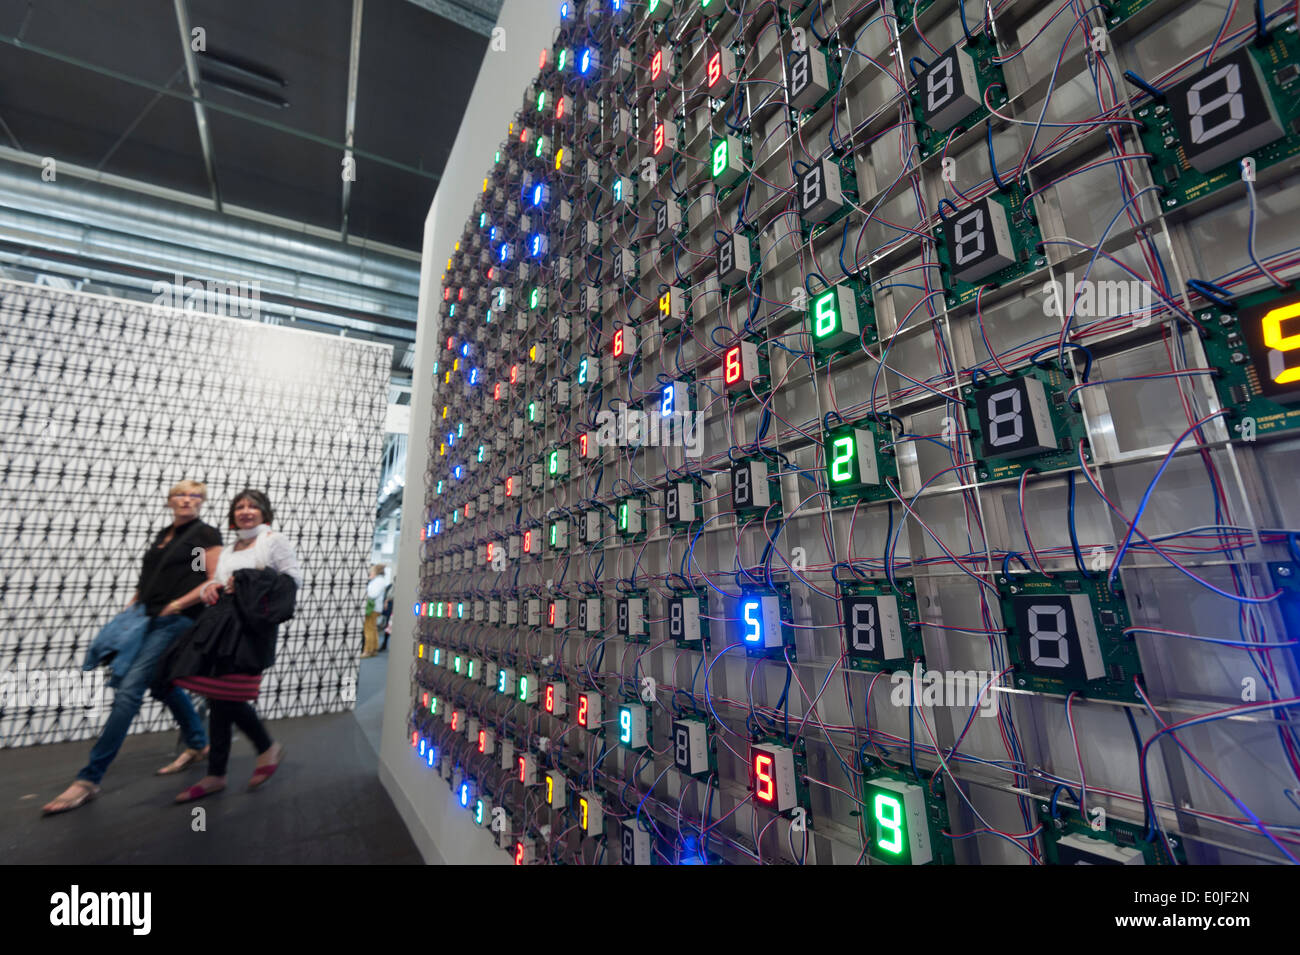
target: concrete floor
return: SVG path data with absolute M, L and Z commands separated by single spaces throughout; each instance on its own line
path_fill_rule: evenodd
M 274 778 L 255 794 L 244 791 L 255 755 L 246 740 L 236 734 L 227 790 L 189 805 L 173 805 L 174 795 L 203 776 L 201 767 L 176 776 L 156 777 L 153 772 L 174 757 L 175 732 L 129 736 L 106 776 L 100 797 L 71 813 L 45 818 L 39 808 L 67 785 L 86 760 L 92 741 L 0 750 L 0 860 L 10 864 L 418 864 L 423 861 L 376 774 L 387 654 L 363 662 L 359 677 L 357 711 L 267 723 L 271 735 L 286 746 L 286 760 Z M 207 831 L 196 831 L 199 808 Z

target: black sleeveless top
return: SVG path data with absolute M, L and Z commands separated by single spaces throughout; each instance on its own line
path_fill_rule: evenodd
M 173 525 L 166 526 L 156 535 L 144 556 L 138 588 L 139 600 L 144 606 L 147 616 L 156 617 L 168 603 L 183 596 L 204 582 L 208 576 L 204 567 L 200 555 L 208 548 L 222 545 L 222 539 L 218 530 L 195 518 L 181 527 L 170 542 L 164 548 L 159 546 Z M 205 607 L 200 603 L 182 612 L 193 620 Z

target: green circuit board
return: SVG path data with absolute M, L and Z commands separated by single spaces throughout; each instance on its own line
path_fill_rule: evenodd
M 1083 697 L 1130 702 L 1138 699 L 1133 680 L 1141 677 L 1142 669 L 1136 642 L 1123 632 L 1131 623 L 1124 595 L 1110 588 L 1103 572 L 1090 579 L 1077 572 L 1056 571 L 1051 578 L 1036 574 L 998 576 L 998 587 L 1008 655 L 1014 667 L 1013 683 L 1019 689 L 1064 696 L 1076 691 Z
M 952 841 L 945 833 L 951 832 L 943 779 L 916 778 L 909 772 L 891 769 L 877 763 L 867 766 L 862 782 L 861 806 L 867 841 L 866 851 L 874 863 L 896 865 L 955 865 Z M 924 832 L 916 828 L 924 822 Z
M 957 47 L 958 56 L 969 56 L 974 62 L 977 92 L 980 104 L 958 122 L 954 128 L 968 129 L 990 116 L 989 108 L 984 105 L 984 93 L 988 91 L 987 99 L 996 107 L 1004 105 L 1007 99 L 1005 82 L 1001 66 L 992 61 L 997 51 L 995 45 L 984 37 L 983 33 L 975 33 L 970 40 Z M 918 149 L 923 158 L 942 151 L 951 131 L 947 129 L 940 130 L 931 128 L 926 122 L 918 91 L 913 104 L 913 115 L 916 122 Z
M 910 668 L 913 661 L 924 656 L 924 648 L 914 584 L 911 578 L 901 577 L 896 579 L 897 591 L 887 580 L 847 582 L 840 586 L 846 656 L 850 669 L 872 672 Z M 902 654 L 891 653 L 890 645 L 896 639 Z
M 971 282 L 955 277 L 952 266 L 952 251 L 942 237 L 943 224 L 936 225 L 935 231 L 937 255 L 943 271 L 947 306 L 954 307 L 974 300 L 981 286 L 1001 286 L 1015 281 L 1044 267 L 1047 261 L 1041 250 L 1042 235 L 1032 207 L 1025 199 L 1027 187 L 1021 183 L 1011 184 L 1005 192 L 995 191 L 988 196 L 989 201 L 998 203 L 1004 210 L 1009 231 L 1012 262 L 976 282 Z
M 1169 101 L 1159 102 L 1148 101 L 1135 112 L 1143 124 L 1141 135 L 1144 150 L 1153 156 L 1148 160 L 1155 183 L 1162 188 L 1161 201 L 1166 209 L 1174 209 L 1209 195 L 1221 188 L 1241 181 L 1243 176 L 1240 161 L 1245 153 L 1252 157 L 1256 173 L 1300 154 L 1300 37 L 1279 28 L 1272 31 L 1269 42 L 1261 47 L 1249 44 L 1231 54 L 1221 54 L 1209 69 L 1191 75 L 1192 85 L 1211 81 L 1209 76 L 1239 54 L 1252 58 L 1280 136 L 1237 155 L 1208 170 L 1197 170 L 1190 159 L 1174 118 L 1174 104 Z M 1188 96 L 1187 79 L 1164 92 L 1175 98 Z M 1201 95 L 1209 96 L 1220 87 L 1212 82 Z M 1239 84 L 1253 82 L 1239 78 Z M 1242 122 L 1253 121 L 1253 115 Z
M 1089 865 L 1130 864 L 1155 865 L 1186 864 L 1185 853 L 1180 842 L 1174 840 L 1175 861 L 1171 861 L 1163 840 L 1158 838 L 1148 842 L 1145 838 L 1145 827 L 1141 824 L 1100 815 L 1093 817 L 1098 823 L 1105 822 L 1097 830 L 1074 809 L 1059 808 L 1057 818 L 1053 819 L 1050 804 L 1040 804 L 1045 859 L 1048 865 Z M 1141 853 L 1142 863 L 1137 862 L 1133 852 Z
M 1083 415 L 1068 401 L 1067 394 L 1072 384 L 1052 361 L 1049 367 L 1031 366 L 1008 375 L 981 376 L 978 386 L 966 387 L 968 429 L 977 467 L 977 476 L 983 481 L 1017 478 L 1028 468 L 1046 473 L 1078 464 L 1078 444 L 1087 437 Z M 1018 426 L 1026 438 L 1015 450 L 1004 451 L 996 444 L 1004 435 L 993 435 L 996 408 L 989 405 L 1013 387 L 1020 392 L 1019 408 L 1016 399 L 1009 400 L 1005 406 L 1010 411 L 1014 410 L 1027 420 L 1011 423 L 1008 427 Z M 1036 421 L 1030 409 L 1039 403 L 1029 397 L 1030 388 L 1041 396 L 1046 418 L 1039 414 Z M 1031 426 L 1034 431 L 1043 430 L 1036 439 L 1029 437 Z M 1039 384 L 1033 385 L 1024 379 L 1035 379 Z M 1038 443 L 1026 446 L 1025 441 L 1034 441 Z
M 826 471 L 827 485 L 833 507 L 892 500 L 893 496 L 885 480 L 892 477 L 896 487 L 899 482 L 896 455 L 891 451 L 895 436 L 888 424 L 866 418 L 853 422 L 848 422 L 825 431 L 823 445 L 823 460 Z M 867 431 L 873 446 L 874 459 L 869 462 L 861 459 L 868 452 L 857 439 L 856 431 Z
M 1300 428 L 1300 387 L 1292 388 L 1293 397 L 1273 388 L 1274 397 L 1266 393 L 1261 374 L 1267 375 L 1267 368 L 1261 368 L 1260 359 L 1266 361 L 1267 350 L 1251 339 L 1258 331 L 1259 311 L 1276 301 L 1300 294 L 1300 287 L 1293 286 L 1288 290 L 1269 289 L 1242 297 L 1234 302 L 1234 309 L 1206 308 L 1195 313 L 1205 328 L 1203 340 L 1208 367 L 1216 369 L 1214 382 L 1221 404 L 1233 412 L 1226 420 L 1234 440 L 1247 441 Z

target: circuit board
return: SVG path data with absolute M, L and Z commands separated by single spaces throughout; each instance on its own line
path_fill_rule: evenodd
M 807 782 L 808 770 L 806 747 L 803 739 L 797 739 L 792 742 L 783 735 L 777 734 L 757 734 L 751 738 L 751 784 L 755 786 L 755 805 L 770 809 L 775 808 L 771 803 L 761 798 L 757 790 L 757 781 L 752 747 L 762 747 L 767 746 L 787 748 L 792 751 L 794 799 L 796 807 L 801 810 L 804 823 L 808 828 L 812 828 L 812 817 L 809 787 Z M 781 810 L 781 815 L 790 816 L 795 815 L 795 809 Z
M 898 26 L 900 33 L 915 22 L 916 17 L 921 16 L 936 0 L 895 0 L 894 11 L 898 21 Z
M 819 291 L 809 299 L 808 321 L 814 359 L 819 369 L 838 356 L 860 353 L 863 346 L 876 343 L 878 338 L 873 299 L 869 283 L 855 278 L 845 278 L 834 286 Z
M 1202 309 L 1196 314 L 1207 330 L 1203 340 L 1208 367 L 1216 369 L 1214 381 L 1221 404 L 1233 412 L 1227 423 L 1236 440 L 1251 441 L 1259 437 L 1282 433 L 1300 427 L 1300 388 L 1280 388 L 1261 380 L 1261 375 L 1267 376 L 1267 350 L 1257 336 L 1259 328 L 1259 310 L 1280 299 L 1298 295 L 1300 288 L 1293 286 L 1287 290 L 1270 289 L 1244 296 L 1236 301 L 1234 309 Z M 1251 326 L 1243 328 L 1243 320 Z
M 922 158 L 942 151 L 952 129 L 967 129 L 990 115 L 988 107 L 983 103 L 986 90 L 988 102 L 999 108 L 1007 102 L 1005 82 L 1001 66 L 992 61 L 997 49 L 978 32 L 971 39 L 947 52 L 971 59 L 974 69 L 975 87 L 968 91 L 968 99 L 979 104 L 954 123 L 936 129 L 927 122 L 927 112 L 923 104 L 926 94 L 919 83 L 914 98 L 913 113 L 916 123 L 918 148 Z
M 1007 191 L 996 191 L 970 207 L 947 215 L 935 230 L 937 254 L 943 271 L 947 306 L 953 307 L 973 301 L 982 286 L 1001 286 L 1015 281 L 1045 266 L 1046 259 L 1041 250 L 1042 235 L 1031 204 L 1025 202 L 1026 189 L 1021 183 L 1008 185 Z M 994 265 L 1005 263 L 971 281 L 961 276 L 970 273 L 953 260 L 963 254 L 962 243 L 971 240 L 979 251 L 976 258 Z M 999 209 L 988 209 L 984 203 L 995 203 Z M 995 214 L 1000 221 L 996 228 L 991 220 Z M 1000 235 L 1003 222 L 1007 233 Z
M 1048 865 L 1154 865 L 1187 864 L 1182 844 L 1175 840 L 1174 854 L 1176 861 L 1171 862 L 1163 839 L 1145 840 L 1145 826 L 1106 815 L 1103 828 L 1096 830 L 1074 810 L 1061 808 L 1053 820 L 1050 805 L 1045 803 L 1040 806 L 1045 860 Z
M 828 491 L 833 507 L 892 499 L 893 495 L 886 484 L 888 477 L 898 482 L 897 461 L 892 446 L 896 436 L 888 425 L 868 418 L 836 426 L 826 431 L 823 440 L 823 458 L 826 470 Z
M 1159 0 L 1109 0 L 1102 5 L 1105 12 L 1107 25 L 1112 29 L 1123 24 Z
M 856 203 L 859 197 L 857 180 L 852 154 L 842 158 L 831 156 L 830 163 L 839 173 L 839 188 L 844 200 L 837 210 L 824 219 L 812 223 L 804 222 L 802 227 L 806 241 L 812 241 L 833 228 L 839 226 L 843 219 L 853 211 L 854 207 L 851 203 Z
M 710 638 L 708 612 L 708 593 L 706 587 L 698 587 L 689 590 L 677 589 L 670 591 L 667 603 L 665 627 L 668 636 L 678 649 L 691 650 L 710 649 Z M 676 602 L 684 598 L 693 598 L 698 601 L 698 612 L 695 616 L 699 634 L 699 639 L 687 639 L 686 609 L 682 607 L 681 635 L 676 635 L 675 630 L 679 625 L 675 617 L 677 610 Z
M 968 426 L 979 479 L 986 480 L 1017 478 L 1026 469 L 1048 472 L 1075 465 L 1078 461 L 1077 445 L 1087 437 L 1083 416 L 1065 397 L 1072 382 L 1062 374 L 1053 361 L 1050 367 L 1031 366 L 1009 375 L 980 376 L 979 385 L 966 388 Z
M 797 660 L 793 628 L 788 623 L 794 619 L 789 583 L 777 582 L 773 588 L 757 588 L 745 590 L 737 600 L 735 613 L 739 634 L 747 655 L 775 659 Z M 776 615 L 768 614 L 760 601 L 768 596 L 776 599 Z M 781 636 L 769 632 L 774 626 L 779 628 Z
M 1123 594 L 1111 589 L 1102 573 L 1091 579 L 1078 572 L 1057 571 L 1050 577 L 1034 574 L 999 576 L 998 585 L 1008 653 L 1013 666 L 1015 687 L 1059 696 L 1077 692 L 1083 697 L 1122 701 L 1138 700 L 1133 681 L 1141 678 L 1142 670 L 1136 642 L 1124 632 L 1131 620 Z
M 1300 37 L 1281 28 L 1272 30 L 1269 42 L 1262 48 L 1251 43 L 1230 54 L 1222 55 L 1209 67 L 1165 91 L 1166 102 L 1147 102 L 1135 112 L 1142 124 L 1141 137 L 1154 180 L 1162 188 L 1161 201 L 1167 210 L 1177 208 L 1242 180 L 1241 157 L 1250 155 L 1256 173 L 1300 154 Z M 1221 83 L 1233 99 L 1228 117 L 1207 127 L 1208 119 L 1184 133 L 1185 115 L 1203 119 L 1185 111 L 1188 98 L 1206 115 L 1219 116 L 1205 105 L 1205 99 L 1218 92 Z M 1210 157 L 1229 157 L 1207 169 L 1197 157 L 1202 147 L 1190 155 L 1183 137 L 1197 134 L 1205 145 L 1226 144 L 1223 149 L 1204 151 Z M 1233 71 L 1228 77 L 1220 76 L 1223 70 Z M 1255 63 L 1251 71 L 1247 58 Z
M 851 669 L 872 672 L 910 667 L 913 661 L 924 656 L 924 647 L 914 583 L 911 578 L 896 578 L 896 589 L 886 580 L 844 583 L 840 587 L 844 637 L 848 664 Z
M 862 815 L 867 841 L 866 852 L 875 863 L 895 865 L 953 865 L 955 860 L 951 839 L 944 833 L 951 832 L 943 779 L 915 778 L 911 773 L 890 769 L 875 762 L 867 767 L 862 782 Z

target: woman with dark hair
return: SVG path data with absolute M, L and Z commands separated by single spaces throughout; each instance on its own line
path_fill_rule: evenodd
M 200 599 L 209 607 L 191 633 L 160 668 L 164 680 L 207 697 L 210 702 L 210 751 L 207 776 L 177 796 L 175 802 L 188 802 L 225 789 L 233 725 L 238 725 L 259 753 L 248 789 L 258 789 L 278 769 L 285 748 L 271 739 L 252 705 L 260 693 L 261 673 L 273 664 L 277 624 L 291 617 L 302 573 L 294 548 L 285 537 L 269 528 L 275 514 L 265 493 L 248 488 L 234 497 L 229 514 L 230 527 L 238 532 L 238 540 L 221 551 L 213 579 L 200 591 Z

